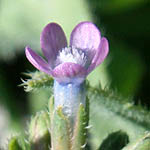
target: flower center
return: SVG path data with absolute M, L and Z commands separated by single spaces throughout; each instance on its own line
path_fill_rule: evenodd
M 81 65 L 82 67 L 86 67 L 87 63 L 88 62 L 87 57 L 85 53 L 86 52 L 79 49 L 72 47 L 66 47 L 62 49 L 59 53 L 57 57 L 55 66 L 56 66 L 63 63 L 68 62 L 75 63 Z

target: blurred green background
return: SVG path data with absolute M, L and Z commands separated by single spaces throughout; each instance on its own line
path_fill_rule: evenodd
M 27 44 L 40 53 L 40 34 L 44 26 L 50 22 L 56 22 L 61 25 L 65 32 L 69 42 L 69 37 L 72 30 L 79 22 L 88 20 L 93 22 L 98 26 L 102 33 L 102 35 L 108 38 L 110 45 L 110 52 L 107 60 L 93 72 L 89 75 L 88 79 L 93 86 L 99 85 L 100 82 L 103 87 L 107 86 L 117 91 L 125 97 L 133 97 L 135 104 L 141 103 L 149 108 L 150 104 L 150 94 L 149 90 L 150 82 L 150 50 L 149 46 L 150 36 L 150 1 L 146 0 L 29 0 L 31 1 L 23 0 L 0 0 L 0 143 L 6 140 L 6 137 L 8 137 L 15 132 L 20 131 L 22 127 L 26 127 L 26 120 L 30 120 L 30 115 L 46 107 L 47 101 L 49 97 L 49 93 L 48 89 L 43 89 L 43 90 L 31 93 L 25 93 L 22 87 L 17 86 L 22 83 L 21 78 L 26 78 L 21 73 L 35 70 L 25 57 L 24 48 Z

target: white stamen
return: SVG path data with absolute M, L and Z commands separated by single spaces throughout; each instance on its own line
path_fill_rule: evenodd
M 87 57 L 85 53 L 85 52 L 82 51 L 82 50 L 72 47 L 65 47 L 67 48 L 63 48 L 59 53 L 56 60 L 56 64 L 55 64 L 56 66 L 65 62 L 69 62 L 78 64 L 82 66 L 83 67 L 85 67 L 86 66 L 88 61 L 87 62 Z

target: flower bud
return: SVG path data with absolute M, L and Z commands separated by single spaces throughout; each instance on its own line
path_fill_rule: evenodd
M 41 113 L 37 113 L 35 117 L 31 119 L 31 122 L 29 128 L 29 141 L 31 144 L 31 149 L 34 150 L 49 150 L 50 144 L 50 131 L 49 133 L 50 123 L 49 116 L 47 112 L 39 112 Z
M 8 150 L 22 150 L 22 149 L 20 145 L 16 136 L 14 137 L 12 137 L 9 142 L 8 146 Z

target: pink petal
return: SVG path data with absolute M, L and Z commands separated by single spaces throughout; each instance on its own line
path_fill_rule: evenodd
M 70 46 L 73 46 L 77 48 L 82 50 L 86 50 L 88 51 L 90 56 L 92 55 L 92 59 L 95 54 L 97 49 L 98 49 L 101 39 L 101 35 L 99 30 L 98 29 L 93 23 L 89 22 L 81 22 L 81 23 L 77 25 L 74 29 L 71 34 L 70 42 Z
M 50 67 L 48 63 L 41 57 L 32 50 L 31 48 L 27 47 L 25 49 L 25 53 L 27 58 L 33 66 L 37 68 L 39 70 L 46 73 L 47 74 L 51 75 L 51 71 L 52 72 Z
M 104 36 L 101 40 L 101 41 L 98 51 L 97 51 L 95 56 L 92 61 L 91 65 L 89 67 L 87 72 L 89 73 L 96 67 L 103 62 L 107 55 L 109 51 L 109 46 L 108 41 Z
M 69 83 L 70 82 L 74 82 L 79 83 L 83 82 L 83 79 L 84 81 L 86 75 L 86 71 L 83 67 L 78 64 L 67 62 L 68 63 L 64 63 L 59 65 L 53 70 L 53 74 L 52 74 L 55 79 L 59 82 Z
M 67 46 L 67 41 L 64 33 L 62 29 L 58 24 L 54 23 L 51 23 L 47 25 L 43 30 L 41 34 L 41 39 L 40 37 L 41 42 L 41 46 L 44 56 L 47 58 L 48 62 L 53 69 L 54 65 L 54 62 L 58 53 L 58 51 Z

